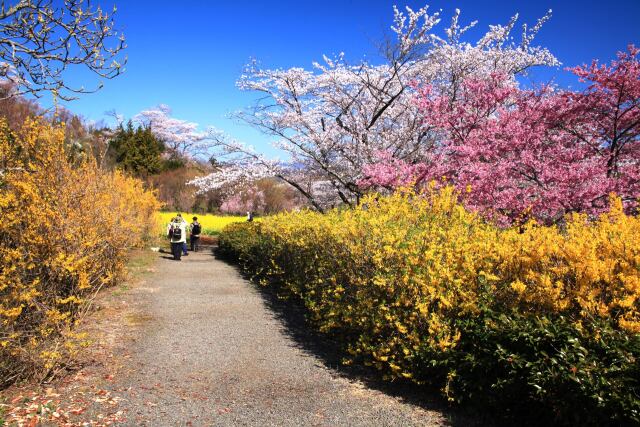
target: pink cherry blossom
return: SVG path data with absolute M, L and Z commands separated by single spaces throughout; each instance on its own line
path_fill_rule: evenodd
M 556 222 L 569 212 L 584 212 L 596 214 L 606 209 L 609 193 L 617 193 L 632 210 L 640 196 L 640 69 L 637 48 L 630 46 L 627 53 L 619 53 L 618 58 L 609 65 L 594 64 L 570 69 L 590 86 L 582 92 L 563 91 L 550 86 L 544 86 L 534 89 L 520 89 L 511 76 L 499 72 L 463 81 L 455 92 L 443 91 L 431 84 L 421 86 L 416 102 L 422 117 L 422 124 L 439 142 L 420 161 L 409 164 L 385 155 L 363 169 L 367 175 L 361 182 L 369 186 L 395 187 L 412 182 L 419 186 L 425 181 L 446 179 L 460 189 L 468 206 L 506 225 L 531 216 L 548 223 Z

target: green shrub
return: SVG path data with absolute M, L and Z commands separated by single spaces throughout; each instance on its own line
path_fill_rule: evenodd
M 480 408 L 492 407 L 503 417 L 534 420 L 537 425 L 563 424 L 572 425 L 629 425 L 640 422 L 640 336 L 628 334 L 616 329 L 610 322 L 593 319 L 579 327 L 572 321 L 563 317 L 550 318 L 524 315 L 514 312 L 500 314 L 487 311 L 480 316 L 460 321 L 461 338 L 457 346 L 446 352 L 435 352 L 426 346 L 416 359 L 416 378 L 427 381 L 437 378 L 450 401 L 469 403 Z

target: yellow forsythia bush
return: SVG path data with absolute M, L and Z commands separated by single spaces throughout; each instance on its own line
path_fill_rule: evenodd
M 546 227 L 531 223 L 516 229 L 500 229 L 462 207 L 453 189 L 432 187 L 422 195 L 402 191 L 386 197 L 369 196 L 355 209 L 333 210 L 325 214 L 308 211 L 280 214 L 256 223 L 231 224 L 220 235 L 219 254 L 235 259 L 264 284 L 275 285 L 281 294 L 300 298 L 317 328 L 333 335 L 345 348 L 345 363 L 362 363 L 375 366 L 389 379 L 404 378 L 438 387 L 449 401 L 471 400 L 484 409 L 499 409 L 497 413 L 534 417 L 537 423 L 604 425 L 614 420 L 625 426 L 640 422 L 640 260 L 640 218 L 624 214 L 620 201 L 613 197 L 610 211 L 595 219 L 573 214 L 559 227 Z
M 427 345 L 444 350 L 454 345 L 459 336 L 451 320 L 457 316 L 472 315 L 477 312 L 480 288 L 492 285 L 499 279 L 491 274 L 497 258 L 498 231 L 458 204 L 453 190 L 448 188 L 422 197 L 409 193 L 397 193 L 388 197 L 367 197 L 356 209 L 331 211 L 324 215 L 309 211 L 282 214 L 266 218 L 257 227 L 260 245 L 244 255 L 243 261 L 265 264 L 257 267 L 250 267 L 269 279 L 284 283 L 284 287 L 303 298 L 314 319 L 325 332 L 335 328 L 355 332 L 348 351 L 395 376 L 412 377 L 412 358 L 421 346 Z M 231 236 L 227 233 L 221 239 L 222 250 Z
M 54 127 L 42 121 L 26 121 L 20 132 L 15 133 L 9 130 L 5 122 L 0 123 L 0 386 L 34 373 L 49 370 L 74 350 L 72 327 L 80 312 L 87 309 L 88 299 L 99 289 L 114 282 L 122 274 L 128 249 L 140 245 L 155 229 L 155 212 L 160 207 L 154 193 L 145 189 L 141 181 L 125 176 L 119 172 L 101 171 L 93 160 L 72 161 L 64 145 L 64 127 Z
M 278 283 L 284 290 L 301 297 L 321 331 L 338 330 L 349 337 L 348 352 L 393 376 L 409 378 L 413 376 L 414 358 L 424 347 L 443 352 L 454 348 L 460 337 L 459 320 L 476 316 L 483 306 L 499 307 L 505 314 L 512 310 L 535 315 L 568 315 L 579 325 L 583 318 L 601 317 L 611 320 L 623 330 L 632 333 L 640 332 L 640 218 L 624 215 L 621 203 L 615 200 L 610 212 L 593 221 L 582 215 L 569 216 L 563 229 L 529 224 L 523 229 L 499 229 L 463 208 L 453 188 L 433 189 L 425 194 L 399 192 L 387 197 L 368 196 L 356 209 L 334 210 L 324 214 L 308 211 L 281 214 L 266 218 L 259 224 L 240 224 L 229 226 L 220 238 L 221 252 L 233 256 L 264 281 Z
M 501 293 L 503 297 L 510 298 L 523 310 L 540 312 L 573 313 L 577 319 L 588 316 L 612 319 L 621 329 L 631 333 L 640 333 L 640 217 L 625 214 L 620 198 L 612 197 L 610 211 L 591 221 L 586 215 L 576 214 L 569 216 L 562 230 L 557 227 L 542 227 L 532 223 L 528 224 L 522 232 L 512 229 L 502 232 L 499 247 L 499 261 L 495 268 L 502 280 L 504 286 Z

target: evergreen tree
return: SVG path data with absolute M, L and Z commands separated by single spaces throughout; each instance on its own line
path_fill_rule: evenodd
M 165 150 L 165 146 L 163 142 L 156 137 L 148 127 L 139 127 L 135 128 L 130 120 L 126 126 L 122 126 L 118 129 L 111 142 L 109 148 L 110 154 L 115 161 L 116 166 L 138 177 L 146 177 L 161 172 L 164 166 L 162 154 Z

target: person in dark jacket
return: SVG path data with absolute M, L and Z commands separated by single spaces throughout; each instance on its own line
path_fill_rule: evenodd
M 190 243 L 192 252 L 197 252 L 199 248 L 199 243 L 201 231 L 201 225 L 198 221 L 198 218 L 194 216 L 193 221 L 190 225 Z

